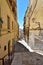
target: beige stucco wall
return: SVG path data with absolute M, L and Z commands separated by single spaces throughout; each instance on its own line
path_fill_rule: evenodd
M 37 0 L 37 4 L 32 15 L 30 19 L 30 28 L 34 28 L 38 27 L 38 24 L 34 23 L 36 22 L 40 22 L 40 27 L 43 28 L 43 0 L 39 1 L 41 0 Z M 39 34 L 39 30 L 34 30 L 34 32 L 37 36 Z M 33 24 L 32 18 L 35 18 L 35 20 Z M 33 4 L 32 5 L 33 7 Z
M 25 29 L 24 34 L 26 32 L 26 28 L 29 27 L 29 32 L 33 32 L 33 34 L 35 34 L 35 35 L 39 35 L 41 31 L 40 30 L 33 30 L 33 29 L 36 29 L 37 27 L 39 27 L 38 23 L 35 22 L 40 22 L 40 27 L 41 27 L 41 29 L 43 29 L 43 0 L 30 0 L 30 2 L 28 6 L 27 10 L 26 9 L 25 16 L 24 16 L 26 18 L 26 20 L 24 20 L 25 23 L 24 23 L 24 29 Z M 35 18 L 34 23 L 32 19 Z M 25 38 L 27 37 L 24 35 Z M 32 30 L 31 30 L 32 29 Z M 26 34 L 27 34 L 27 33 Z

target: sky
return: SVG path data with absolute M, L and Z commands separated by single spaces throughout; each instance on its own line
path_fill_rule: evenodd
M 25 12 L 27 8 L 29 1 L 30 0 L 17 0 L 17 10 L 18 22 L 21 29 L 23 28 L 24 18 Z

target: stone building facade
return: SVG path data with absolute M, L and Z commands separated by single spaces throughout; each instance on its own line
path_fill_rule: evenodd
M 23 23 L 24 29 L 23 27 L 24 34 L 24 38 L 26 42 L 29 38 L 29 27 L 28 16 L 28 12 L 27 11 L 29 10 L 27 10 L 24 17 L 24 25 Z M 28 8 L 27 7 L 27 9 L 28 9 Z
M 27 19 L 28 19 L 28 24 L 26 26 L 24 26 L 24 30 L 26 31 L 25 27 L 28 26 L 29 28 L 28 29 L 29 29 L 29 33 L 28 33 L 29 34 L 29 42 L 31 42 L 29 45 L 32 45 L 33 44 L 34 47 L 34 44 L 36 41 L 33 40 L 37 37 L 37 39 L 41 41 L 43 37 L 43 0 L 40 1 L 40 0 L 30 0 L 30 3 L 29 2 L 28 8 L 25 14 L 27 14 L 26 18 L 27 17 L 26 22 L 27 22 Z M 28 14 L 27 14 L 28 13 Z M 25 22 L 25 21 L 24 21 Z M 25 33 L 25 32 L 24 33 Z M 27 33 L 26 34 L 27 34 Z M 40 45 L 39 46 L 40 46 Z
M 0 0 L 0 65 L 6 65 L 6 64 L 8 65 L 7 63 L 11 63 L 12 60 L 14 55 L 13 54 L 14 53 L 14 41 L 17 41 L 19 36 L 19 26 L 17 21 L 17 4 L 16 4 L 16 0 Z M 9 61 L 8 61 L 9 60 Z M 10 65 L 10 64 L 9 65 Z

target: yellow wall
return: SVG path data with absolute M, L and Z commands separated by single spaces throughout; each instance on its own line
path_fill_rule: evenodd
M 1 45 L 0 52 L 0 58 L 2 58 L 6 55 L 8 54 L 8 42 L 10 39 L 10 49 L 12 52 L 12 39 L 16 39 L 17 41 L 18 37 L 17 39 L 18 33 L 19 32 L 18 29 L 19 29 L 18 26 L 17 20 L 15 20 L 14 15 L 12 11 L 9 3 L 6 2 L 9 0 L 0 0 L 1 13 L 1 16 L 0 16 L 3 20 L 1 32 L 0 41 L 0 47 Z M 7 23 L 7 16 L 11 17 L 10 18 L 10 32 L 8 32 Z M 6 51 L 4 51 L 4 46 L 6 46 Z M 12 27 L 12 20 L 13 22 L 13 30 Z

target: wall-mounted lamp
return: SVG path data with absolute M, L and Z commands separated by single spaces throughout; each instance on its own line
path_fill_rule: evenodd
M 33 24 L 35 22 L 35 18 L 32 18 Z
M 32 18 L 33 23 L 36 23 L 37 24 L 39 29 L 41 29 L 40 24 L 40 22 L 36 22 L 35 19 L 36 18 Z
M 39 25 L 39 28 L 42 28 L 40 26 L 40 22 L 34 22 Z

